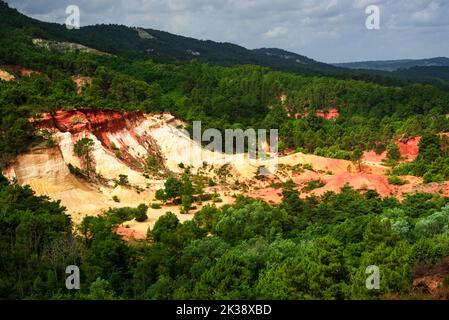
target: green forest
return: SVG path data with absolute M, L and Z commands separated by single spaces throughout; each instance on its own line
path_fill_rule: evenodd
M 207 206 L 197 213 L 193 220 L 181 223 L 175 214 L 168 212 L 157 221 L 153 229 L 148 232 L 147 240 L 127 242 L 114 232 L 116 227 L 139 213 L 141 208 L 112 209 L 97 217 L 88 217 L 75 227 L 61 205 L 44 197 L 36 197 L 30 188 L 11 184 L 2 178 L 0 190 L 0 297 L 11 299 L 313 299 L 349 299 L 420 298 L 410 293 L 412 276 L 449 255 L 449 199 L 427 194 L 409 195 L 402 203 L 391 197 L 381 199 L 374 190 L 363 194 L 346 187 L 338 194 L 330 192 L 320 197 L 299 198 L 298 192 L 287 187 L 283 190 L 283 203 L 279 206 L 271 206 L 265 203 L 241 197 L 235 204 L 218 209 L 214 206 Z M 69 291 L 65 287 L 65 267 L 72 264 L 81 267 L 81 289 Z M 373 264 L 379 266 L 381 274 L 380 290 L 366 290 L 366 267 Z
M 0 175 L 0 298 L 13 299 L 389 299 L 413 298 L 412 277 L 449 256 L 449 198 L 423 193 L 409 195 L 401 201 L 391 197 L 381 198 L 375 191 L 359 192 L 345 186 L 339 193 L 328 192 L 320 197 L 310 196 L 305 199 L 287 183 L 282 189 L 282 205 L 273 205 L 240 196 L 235 204 L 222 207 L 208 206 L 199 211 L 191 221 L 182 223 L 170 211 L 160 218 L 142 241 L 127 242 L 114 232 L 122 222 L 141 216 L 144 207 L 112 209 L 97 217 L 87 217 L 78 226 L 72 222 L 64 207 L 48 198 L 35 196 L 30 187 L 17 185 Z M 201 119 L 202 129 L 253 128 L 280 129 L 280 151 L 293 150 L 334 158 L 353 160 L 360 157 L 363 150 L 388 151 L 392 174 L 423 176 L 426 183 L 449 180 L 449 138 L 438 134 L 449 131 L 449 90 L 442 79 L 439 84 L 392 78 L 379 74 L 369 76 L 333 74 L 327 75 L 249 64 L 231 64 L 226 66 L 211 62 L 153 57 L 119 51 L 105 56 L 75 51 L 71 52 L 36 47 L 31 40 L 36 36 L 65 40 L 64 36 L 33 22 L 24 23 L 18 17 L 5 15 L 6 5 L 0 2 L 0 66 L 6 70 L 12 66 L 21 66 L 36 71 L 30 76 L 7 82 L 0 80 L 0 168 L 5 168 L 15 157 L 45 140 L 28 121 L 40 113 L 68 109 L 96 109 L 126 111 L 169 112 L 188 123 Z M 418 159 L 402 165 L 392 142 L 400 137 L 421 137 Z M 81 268 L 81 290 L 68 291 L 65 287 L 65 267 L 72 264 Z M 367 290 L 365 269 L 371 265 L 380 266 L 381 290 Z M 79 94 L 71 78 L 74 74 L 92 77 L 92 83 Z M 326 111 L 337 108 L 341 116 L 330 120 L 315 116 L 317 110 Z M 112 48 L 107 42 L 102 49 Z M 443 282 L 449 286 L 449 277 Z

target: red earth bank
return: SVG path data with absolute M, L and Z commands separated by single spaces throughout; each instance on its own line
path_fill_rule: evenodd
M 405 161 L 412 161 L 416 159 L 419 153 L 419 147 L 420 137 L 416 137 L 412 138 L 404 138 L 396 140 L 396 143 L 399 148 L 401 156 Z M 377 154 L 373 151 L 365 151 L 363 156 L 363 160 L 369 162 L 380 163 L 386 160 L 387 152 L 385 151 L 380 154 Z

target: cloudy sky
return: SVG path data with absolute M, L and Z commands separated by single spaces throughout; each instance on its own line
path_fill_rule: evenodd
M 235 43 L 249 48 L 276 47 L 299 53 L 324 62 L 346 62 L 351 61 L 434 57 L 439 56 L 449 56 L 449 0 L 443 0 L 57 0 L 6 0 L 11 6 L 28 15 L 41 20 L 63 23 L 66 19 L 65 8 L 71 4 L 78 5 L 81 11 L 81 24 L 114 23 L 157 29 L 196 38 Z M 368 16 L 365 11 L 368 5 L 377 5 L 380 9 L 380 30 L 367 30 L 365 23 Z

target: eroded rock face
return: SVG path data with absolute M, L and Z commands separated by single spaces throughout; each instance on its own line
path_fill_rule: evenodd
M 99 189 L 83 180 L 80 180 L 70 173 L 59 146 L 51 147 L 42 146 L 34 148 L 27 153 L 18 156 L 16 160 L 3 172 L 8 179 L 14 180 L 23 185 L 30 185 L 37 195 L 44 195 L 48 196 L 53 200 L 61 200 L 61 204 L 67 208 L 72 217 L 75 222 L 80 222 L 83 217 L 87 215 L 98 214 L 100 208 L 106 208 L 115 206 L 115 204 L 107 193 L 103 193 Z
M 14 75 L 13 75 L 7 71 L 5 70 L 0 69 L 0 80 L 6 81 L 10 81 L 15 79 Z
M 159 150 L 157 143 L 151 136 L 135 132 L 143 122 L 147 121 L 147 116 L 139 112 L 129 112 L 123 113 L 112 111 L 93 111 L 89 110 L 83 111 L 75 110 L 71 111 L 59 111 L 53 114 L 43 114 L 37 119 L 33 119 L 33 125 L 42 130 L 46 130 L 52 133 L 61 149 L 65 161 L 80 168 L 80 161 L 73 153 L 73 146 L 80 138 L 87 137 L 94 141 L 93 159 L 95 163 L 97 172 L 109 178 L 117 177 L 117 172 L 126 171 L 136 178 L 141 174 L 134 175 L 132 171 L 142 172 L 147 158 L 158 154 Z
M 62 185 L 70 174 L 69 170 L 66 164 L 64 163 L 60 149 L 56 146 L 51 148 L 45 147 L 39 147 L 35 148 L 30 152 L 25 154 L 19 155 L 13 164 L 6 169 L 5 176 L 11 180 L 16 180 L 19 184 L 30 183 L 35 183 L 42 179 L 44 179 L 52 184 Z
M 329 120 L 333 119 L 337 119 L 340 115 L 340 113 L 338 109 L 334 108 L 330 108 L 327 110 L 319 110 L 316 112 L 316 116 L 319 117 L 321 117 Z
M 160 188 L 163 182 L 145 178 L 142 174 L 147 157 L 158 155 L 160 151 L 156 142 L 151 135 L 135 131 L 141 124 L 147 121 L 147 116 L 139 112 L 129 113 L 84 110 L 80 111 L 62 111 L 51 114 L 41 114 L 38 118 L 30 120 L 39 131 L 46 131 L 50 133 L 53 141 L 53 146 L 49 146 L 45 143 L 17 157 L 4 172 L 5 176 L 23 185 L 30 185 L 38 195 L 46 195 L 55 200 L 60 200 L 76 222 L 86 215 L 96 214 L 110 207 L 123 206 L 133 206 L 150 201 L 155 189 Z M 104 183 L 84 180 L 70 173 L 68 164 L 78 168 L 84 168 L 83 161 L 74 154 L 74 144 L 83 137 L 87 137 L 93 140 L 94 144 L 91 154 L 95 175 L 99 175 Z M 116 187 L 114 181 L 120 174 L 127 175 L 130 186 L 125 188 Z M 121 199 L 119 203 L 113 200 L 113 195 Z M 149 183 L 155 186 L 150 189 L 146 188 Z M 135 188 L 141 188 L 138 193 Z

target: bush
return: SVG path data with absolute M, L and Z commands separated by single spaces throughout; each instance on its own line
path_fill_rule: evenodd
M 308 170 L 312 171 L 314 170 L 312 165 L 310 164 L 304 164 L 303 167 L 304 170 Z
M 323 187 L 326 184 L 320 179 L 316 180 L 314 180 L 308 181 L 306 185 L 302 190 L 307 192 L 319 188 Z
M 425 173 L 423 177 L 424 183 L 441 182 L 443 182 L 445 179 L 443 175 L 439 174 L 434 174 L 430 171 L 429 171 Z
M 214 196 L 211 194 L 200 194 L 199 197 L 200 201 L 208 201 L 212 200 Z
M 181 212 L 184 213 L 188 213 L 191 209 L 192 203 L 193 201 L 191 196 L 189 195 L 182 195 L 181 198 Z
M 388 183 L 391 185 L 399 185 L 397 186 L 408 184 L 409 182 L 409 181 L 402 179 L 397 176 L 393 176 L 388 179 Z
M 134 211 L 135 209 L 127 207 L 122 207 L 124 208 L 117 208 L 109 209 L 106 213 L 114 222 L 119 223 L 132 220 L 135 216 L 135 212 Z
M 150 207 L 153 209 L 160 209 L 163 207 L 158 203 L 152 203 Z
M 391 162 L 399 161 L 401 159 L 401 155 L 399 147 L 394 143 L 390 143 L 387 148 L 387 160 Z
M 145 172 L 149 175 L 158 175 L 159 171 L 164 168 L 163 167 L 159 160 L 156 156 L 150 156 L 146 159 L 145 168 Z
M 115 194 L 112 198 L 112 200 L 118 203 L 120 202 L 120 200 Z
M 120 186 L 124 186 L 129 184 L 128 176 L 123 174 L 119 174 L 119 178 L 114 180 L 115 184 Z
M 80 178 L 85 179 L 87 179 L 87 177 L 85 173 L 80 168 L 76 167 L 69 163 L 68 166 L 69 172 L 73 175 Z
M 144 204 L 140 204 L 137 208 L 135 214 L 135 220 L 138 222 L 143 222 L 147 220 L 148 218 L 147 214 L 148 206 Z

